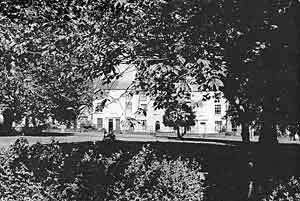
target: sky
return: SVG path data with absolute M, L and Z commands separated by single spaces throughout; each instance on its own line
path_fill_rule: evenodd
M 134 66 L 126 64 L 122 64 L 117 68 L 119 69 L 119 73 L 123 74 L 122 75 L 117 81 L 112 82 L 109 86 L 113 86 L 109 88 L 116 89 L 127 89 L 127 87 L 131 84 L 134 79 L 135 75 L 135 70 Z

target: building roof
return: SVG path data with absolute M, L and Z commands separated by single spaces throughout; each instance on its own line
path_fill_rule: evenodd
M 110 83 L 109 84 L 101 85 L 101 83 L 96 83 L 102 86 L 100 87 L 104 89 L 115 90 L 124 90 L 128 88 L 132 83 L 134 79 L 135 75 L 135 68 L 132 66 L 123 64 L 118 67 L 119 74 L 121 75 L 119 79 L 118 80 L 114 80 Z
M 123 90 L 128 89 L 128 88 L 133 82 L 135 77 L 136 71 L 135 67 L 132 65 L 123 64 L 118 67 L 119 74 L 121 74 L 121 77 L 117 80 L 115 80 L 110 83 L 105 85 L 101 85 L 101 88 L 105 89 L 114 90 Z M 193 84 L 191 86 L 190 84 L 191 90 L 191 91 L 195 92 L 199 92 L 199 85 Z

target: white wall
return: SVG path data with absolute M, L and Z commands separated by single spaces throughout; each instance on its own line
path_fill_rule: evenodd
M 102 101 L 100 100 L 94 101 L 94 113 L 91 115 L 93 124 L 97 125 L 97 118 L 103 118 L 103 127 L 108 129 L 108 123 L 109 119 L 113 119 L 114 131 L 116 126 L 115 119 L 119 118 L 123 123 L 126 117 L 131 117 L 136 119 L 140 121 L 146 120 L 146 128 L 139 124 L 135 125 L 134 131 L 153 132 L 155 131 L 155 124 L 158 120 L 160 124 L 160 132 L 173 132 L 173 128 L 163 126 L 163 118 L 164 110 L 154 110 L 152 106 L 153 102 L 148 98 L 142 101 L 139 95 L 135 95 L 132 97 L 128 97 L 124 95 L 124 90 L 110 90 L 109 95 L 113 101 L 107 104 L 107 105 L 102 112 L 95 112 L 96 105 Z M 196 116 L 196 125 L 191 128 L 191 133 L 216 133 L 215 126 L 215 121 L 222 121 L 222 125 L 226 127 L 226 120 L 222 118 L 226 115 L 226 100 L 221 98 L 219 103 L 215 103 L 215 99 L 211 99 L 203 102 L 202 106 L 195 108 Z M 135 113 L 141 104 L 147 104 L 147 116 L 140 115 L 136 115 Z M 192 96 L 192 100 L 201 100 L 202 98 L 201 92 L 194 92 Z M 221 114 L 216 116 L 215 112 L 215 104 L 221 104 Z M 126 109 L 126 102 L 131 100 L 132 104 L 132 111 L 129 113 Z M 128 128 L 121 124 L 121 130 L 127 130 Z

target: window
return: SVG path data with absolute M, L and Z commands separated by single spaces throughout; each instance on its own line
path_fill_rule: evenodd
M 147 96 L 145 94 L 141 94 L 140 97 L 140 101 L 147 101 Z
M 99 129 L 103 128 L 103 118 L 97 118 L 97 128 Z
M 132 102 L 127 102 L 126 105 L 126 111 L 128 112 L 132 112 Z
M 221 131 L 222 121 L 215 121 L 215 130 L 216 132 L 220 132 Z
M 216 104 L 215 107 L 215 114 L 217 115 L 221 114 L 221 105 L 220 104 Z
M 141 106 L 140 107 L 145 110 L 147 110 L 147 104 L 141 104 Z
M 237 132 L 237 127 L 236 123 L 233 122 L 232 125 L 232 132 Z

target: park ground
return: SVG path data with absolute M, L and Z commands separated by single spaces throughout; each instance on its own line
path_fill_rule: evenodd
M 197 135 L 188 135 L 183 137 L 183 139 L 177 139 L 174 135 L 158 134 L 151 135 L 147 133 L 129 134 L 116 134 L 116 140 L 121 141 L 154 142 L 156 141 L 161 142 L 168 142 L 191 143 L 227 145 L 231 145 L 242 142 L 241 137 L 239 136 L 211 135 L 213 134 Z M 28 140 L 29 144 L 33 144 L 38 142 L 44 144 L 50 143 L 53 140 L 63 143 L 93 142 L 103 141 L 104 135 L 98 132 L 76 132 L 68 134 L 62 133 L 53 135 L 41 136 L 0 136 L 0 147 L 7 147 L 15 142 L 18 138 L 23 137 Z M 300 144 L 300 141 L 292 141 L 287 137 L 278 137 L 279 143 L 284 144 Z M 256 136 L 251 138 L 251 142 L 255 143 L 258 142 L 258 137 Z

